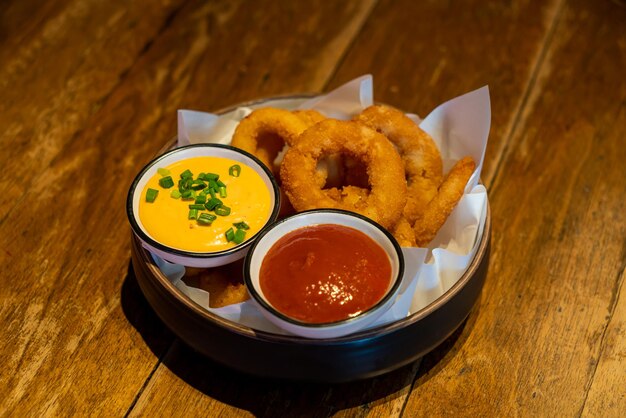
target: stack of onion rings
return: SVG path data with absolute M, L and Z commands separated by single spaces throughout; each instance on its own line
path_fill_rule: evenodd
M 232 140 L 232 145 L 253 153 L 276 174 L 281 185 L 283 196 L 294 207 L 280 214 L 318 208 L 339 208 L 359 213 L 372 219 L 391 231 L 402 246 L 427 246 L 436 235 L 462 196 L 466 185 L 475 168 L 475 164 L 471 157 L 461 158 L 444 178 L 440 152 L 431 137 L 401 111 L 384 105 L 375 105 L 365 109 L 350 121 L 331 120 L 315 110 L 290 111 L 271 108 L 257 109 L 239 123 Z

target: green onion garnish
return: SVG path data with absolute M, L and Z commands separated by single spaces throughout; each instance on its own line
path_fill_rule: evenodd
M 217 216 L 206 213 L 202 213 L 197 219 L 198 224 L 203 225 L 211 225 L 212 223 L 216 218 L 216 217 Z
M 196 220 L 198 216 L 198 210 L 196 209 L 190 209 L 188 215 L 188 219 L 191 220 Z
M 222 180 L 217 180 L 216 182 L 219 188 L 220 187 L 226 187 L 226 184 L 221 181 Z
M 194 194 L 192 190 L 184 190 L 181 194 L 182 199 L 184 200 L 188 200 L 195 199 Z
M 180 177 L 183 179 L 193 178 L 193 173 L 188 169 L 185 170 L 185 171 L 181 173 Z
M 191 188 L 195 190 L 200 190 L 206 188 L 207 186 L 205 182 L 201 180 L 194 180 L 191 184 Z
M 181 196 L 181 194 L 179 190 L 175 189 L 171 191 L 170 196 L 175 199 L 179 199 Z
M 235 233 L 233 229 L 234 228 L 230 228 L 225 232 L 225 236 L 227 240 L 227 242 L 232 242 L 235 237 Z
M 218 206 L 222 205 L 223 202 L 220 199 L 216 198 L 212 198 L 208 200 L 205 205 L 206 209 L 210 211 L 215 209 Z
M 158 190 L 150 188 L 148 188 L 146 192 L 146 197 L 145 195 L 146 201 L 146 202 L 153 203 L 155 200 L 159 192 Z
M 229 215 L 231 211 L 230 207 L 228 207 L 222 204 L 215 207 L 214 212 L 218 215 L 223 216 L 227 216 Z
M 246 232 L 245 230 L 241 229 L 237 229 L 235 232 L 234 237 L 232 241 L 236 244 L 239 244 L 243 242 L 245 238 Z
M 219 187 L 219 193 L 221 198 L 223 198 L 227 197 L 226 187 Z
M 174 184 L 173 179 L 172 180 L 171 176 L 167 176 L 160 179 L 159 180 L 159 185 L 164 188 L 170 188 L 175 185 Z
M 206 195 L 201 193 L 200 194 L 196 196 L 195 200 L 195 204 L 200 204 L 204 205 L 206 202 Z
M 163 177 L 168 176 L 171 174 L 170 170 L 169 170 L 165 168 L 157 168 L 157 172 Z
M 248 224 L 246 222 L 242 221 L 240 222 L 234 223 L 233 225 L 238 229 L 248 230 L 250 228 Z
M 241 169 L 240 165 L 236 164 L 229 168 L 229 175 L 235 177 L 239 177 L 240 173 L 241 173 Z
M 216 181 L 219 179 L 219 175 L 214 173 L 205 173 L 203 177 L 203 180 L 209 181 L 211 180 Z
M 209 188 L 214 189 L 212 190 L 217 191 L 219 187 L 215 180 L 208 180 Z
M 188 205 L 189 209 L 204 210 L 205 208 L 206 207 L 202 204 L 190 204 Z

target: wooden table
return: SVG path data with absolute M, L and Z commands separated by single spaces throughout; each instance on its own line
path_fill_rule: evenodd
M 52 2 L 10 1 L 0 4 L 0 209 L 1 333 L 0 416 L 80 415 L 211 416 L 623 416 L 626 412 L 626 295 L 623 287 L 626 262 L 626 5 L 624 1 L 551 0 L 540 2 L 431 2 L 399 0 L 277 2 L 148 0 L 126 1 L 61 0 Z M 422 360 L 378 378 L 333 386 L 266 380 L 236 373 L 199 356 L 179 341 L 158 319 L 138 289 L 130 261 L 130 231 L 124 208 L 127 189 L 136 172 L 176 133 L 176 109 L 185 108 L 210 111 L 242 101 L 295 92 L 322 93 L 366 72 L 373 74 L 376 99 L 425 116 L 439 103 L 487 84 L 492 97 L 492 126 L 483 174 L 490 198 L 493 224 L 492 255 L 483 294 L 464 325 L 446 342 Z

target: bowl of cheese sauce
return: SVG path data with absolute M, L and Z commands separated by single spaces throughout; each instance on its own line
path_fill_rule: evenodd
M 400 246 L 384 228 L 367 218 L 347 211 L 328 209 L 320 209 L 299 213 L 276 223 L 261 233 L 248 255 L 244 264 L 244 281 L 254 302 L 265 317 L 276 325 L 293 334 L 311 338 L 332 338 L 355 332 L 371 324 L 388 310 L 395 300 L 404 272 L 404 261 Z
M 191 267 L 214 267 L 235 261 L 244 257 L 259 232 L 277 219 L 280 205 L 280 196 L 277 182 L 269 170 L 254 156 L 236 148 L 217 144 L 198 144 L 173 149 L 154 159 L 143 168 L 132 183 L 127 200 L 127 214 L 133 231 L 145 248 L 167 261 Z

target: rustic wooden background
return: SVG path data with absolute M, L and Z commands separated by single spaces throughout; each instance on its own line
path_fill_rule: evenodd
M 624 0 L 468 1 L 353 0 L 349 1 L 65 0 L 50 1 L 12 0 L 0 2 L 0 330 L 0 416 L 82 415 L 299 416 L 624 416 L 626 412 L 626 295 L 623 288 L 626 259 L 626 6 Z M 180 342 L 154 315 L 137 286 L 130 263 L 129 229 L 124 210 L 127 189 L 135 174 L 175 133 L 178 107 L 210 111 L 242 101 L 280 94 L 327 91 L 366 72 L 374 76 L 376 99 L 425 116 L 440 102 L 487 84 L 492 96 L 492 126 L 483 174 L 492 206 L 493 236 L 490 270 L 479 302 L 462 328 L 442 346 L 416 363 L 375 379 L 340 385 L 304 384 L 259 379 L 235 373 L 199 356 Z

